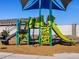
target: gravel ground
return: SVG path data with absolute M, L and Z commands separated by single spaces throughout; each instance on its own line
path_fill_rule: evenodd
M 20 54 L 33 55 L 39 55 L 44 56 L 42 55 L 49 56 L 53 56 L 54 54 L 63 53 L 79 53 L 79 44 L 73 45 L 75 46 L 70 46 L 62 45 L 58 44 L 51 47 L 49 46 L 40 46 L 34 45 L 36 46 L 28 45 L 22 45 L 16 46 L 15 43 L 15 37 L 10 40 L 10 45 L 5 46 L 5 45 L 0 44 L 0 52 L 5 52 L 14 53 L 18 54 L 16 53 Z M 23 43 L 27 43 L 25 42 L 20 42 Z M 69 37 L 70 37 L 70 36 L 69 35 Z

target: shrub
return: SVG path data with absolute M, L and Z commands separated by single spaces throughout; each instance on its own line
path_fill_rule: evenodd
M 9 35 L 9 33 L 5 30 L 3 30 L 2 35 L 4 37 L 10 36 Z

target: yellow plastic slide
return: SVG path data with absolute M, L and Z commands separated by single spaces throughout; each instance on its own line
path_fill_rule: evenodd
M 71 40 L 64 36 L 57 27 L 55 23 L 53 21 L 52 26 L 53 31 L 62 39 L 62 41 L 66 42 L 75 43 L 77 42 L 75 40 Z

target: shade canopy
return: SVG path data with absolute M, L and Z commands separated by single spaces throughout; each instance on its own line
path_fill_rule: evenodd
M 68 5 L 72 0 L 61 0 L 62 3 L 65 9 L 66 9 Z
M 39 0 L 20 0 L 21 3 L 22 5 L 22 7 L 24 10 L 30 10 L 30 9 L 39 9 Z M 59 2 L 57 2 L 57 0 L 52 0 L 52 9 L 57 9 L 57 10 L 66 10 L 66 9 L 68 5 L 72 0 L 59 0 L 61 3 L 60 5 Z M 50 0 L 41 0 L 41 9 L 49 9 L 49 5 L 50 5 Z M 61 5 L 61 4 L 63 4 Z M 63 6 L 62 6 L 63 5 Z

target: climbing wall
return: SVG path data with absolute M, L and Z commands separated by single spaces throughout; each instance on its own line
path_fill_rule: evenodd
M 43 26 L 42 25 L 40 34 L 41 40 L 41 44 L 50 44 L 50 30 L 49 32 L 50 28 L 49 26 Z

